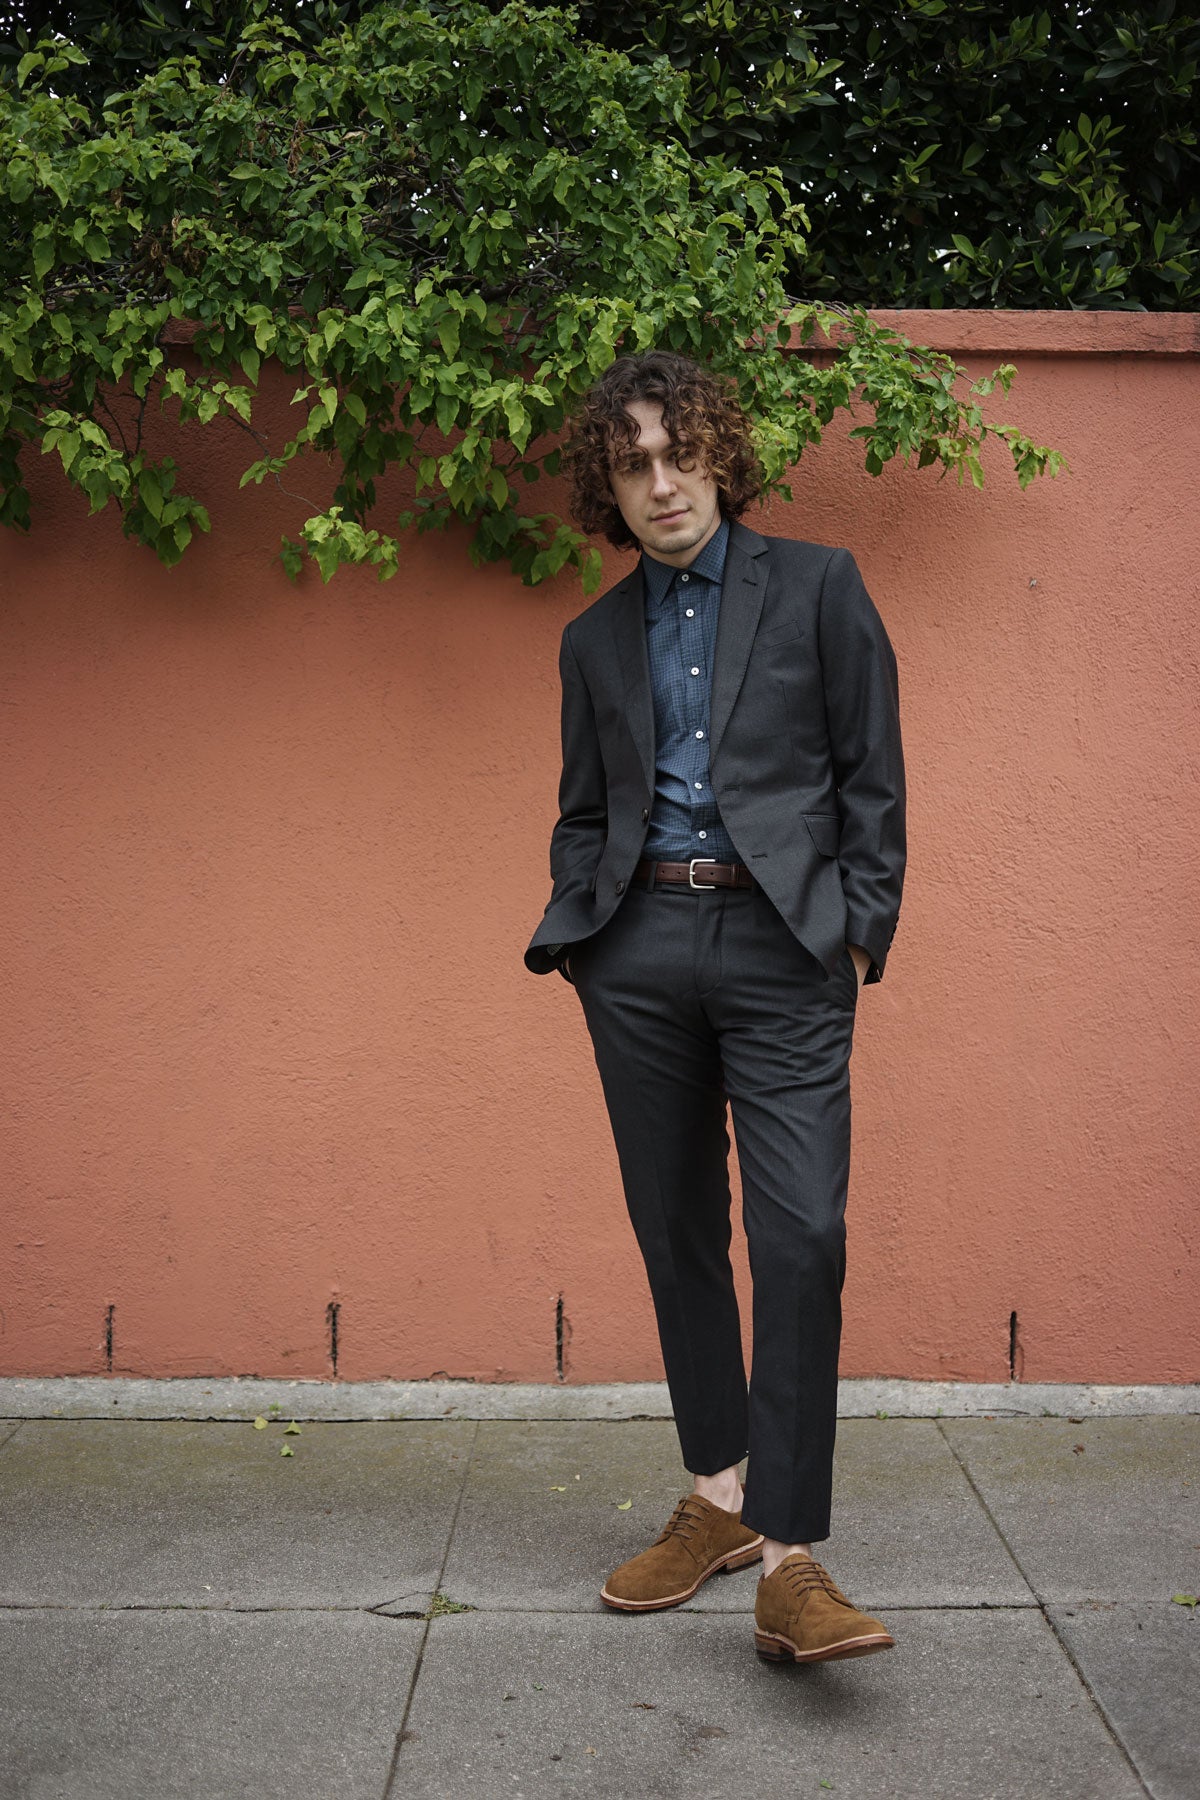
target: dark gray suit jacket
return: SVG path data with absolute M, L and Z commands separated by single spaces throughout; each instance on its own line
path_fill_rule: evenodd
M 713 793 L 739 854 L 799 940 L 832 974 L 847 942 L 864 946 L 872 959 L 867 981 L 880 980 L 898 919 L 905 863 L 905 790 L 895 657 L 885 629 L 849 551 L 783 538 L 767 538 L 734 523 L 727 555 L 714 658 L 709 731 Z M 570 945 L 599 931 L 619 906 L 640 856 L 655 792 L 654 726 L 640 570 L 636 569 L 566 627 L 561 648 L 563 770 L 550 853 L 553 893 L 524 958 L 531 971 L 545 974 L 559 965 Z

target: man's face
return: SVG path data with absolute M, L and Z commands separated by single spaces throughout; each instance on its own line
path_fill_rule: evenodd
M 654 558 L 676 567 L 685 567 L 716 532 L 720 524 L 719 487 L 702 462 L 689 458 L 664 427 L 661 405 L 644 399 L 630 403 L 626 410 L 638 429 L 633 443 L 610 454 L 609 477 L 611 495 L 632 534 Z

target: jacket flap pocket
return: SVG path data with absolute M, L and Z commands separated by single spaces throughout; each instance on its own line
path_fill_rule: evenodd
M 816 848 L 821 855 L 832 858 L 838 855 L 840 836 L 840 819 L 837 815 L 818 814 L 814 815 L 804 815 L 805 823 Z
M 790 620 L 759 631 L 755 641 L 760 644 L 768 644 L 795 639 L 803 635 L 802 627 L 794 621 Z

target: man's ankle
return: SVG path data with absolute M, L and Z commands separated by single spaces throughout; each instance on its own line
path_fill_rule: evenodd
M 812 1559 L 812 1548 L 810 1543 L 785 1543 L 781 1541 L 765 1538 L 763 1546 L 763 1578 L 770 1576 L 779 1565 L 787 1556 L 798 1552 Z
M 695 1475 L 693 1479 L 695 1492 L 720 1509 L 731 1512 L 740 1512 L 743 1498 L 743 1492 L 738 1470 L 734 1467 L 710 1476 Z

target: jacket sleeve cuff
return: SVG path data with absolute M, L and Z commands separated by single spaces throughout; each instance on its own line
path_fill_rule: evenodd
M 846 934 L 847 944 L 858 946 L 866 951 L 871 961 L 863 981 L 863 986 L 882 980 L 891 941 L 890 936 L 886 942 L 880 938 L 877 932 L 857 929 L 849 925 Z

